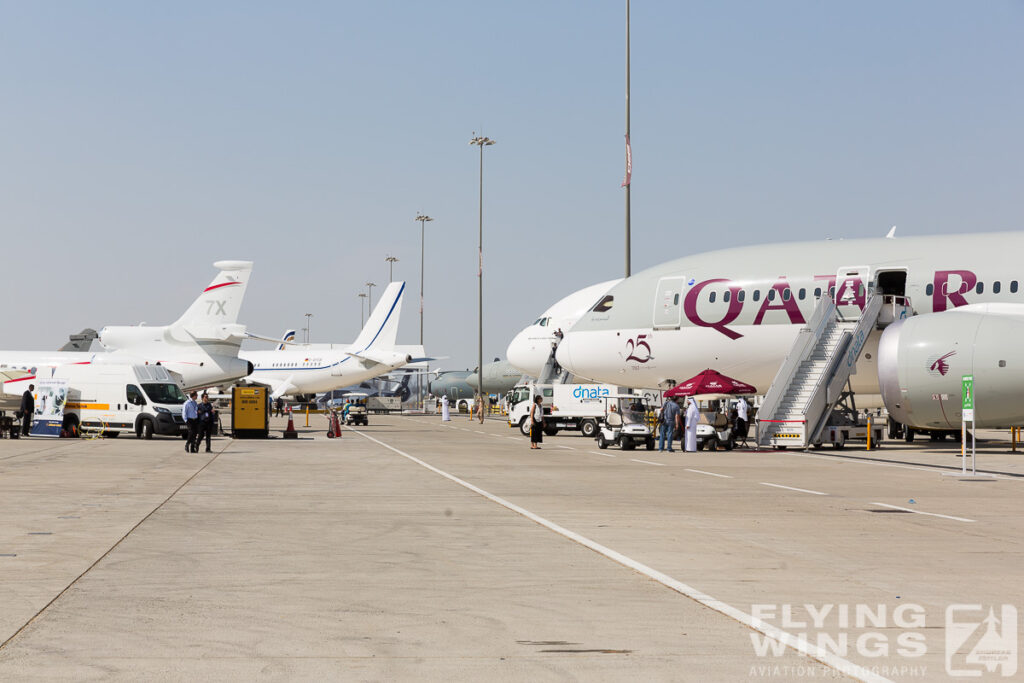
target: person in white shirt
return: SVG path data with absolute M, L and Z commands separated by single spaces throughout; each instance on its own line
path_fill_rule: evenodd
M 441 399 L 442 417 L 442 421 L 451 421 L 450 412 L 449 400 L 447 395 L 443 395 Z
M 748 430 L 748 413 L 749 407 L 745 398 L 739 397 L 736 403 L 736 409 L 737 413 L 736 422 L 734 428 L 734 435 L 737 440 L 745 441 Z
M 685 418 L 685 431 L 684 450 L 687 452 L 696 452 L 697 448 L 697 424 L 699 417 L 699 410 L 694 399 L 691 396 L 688 400 Z

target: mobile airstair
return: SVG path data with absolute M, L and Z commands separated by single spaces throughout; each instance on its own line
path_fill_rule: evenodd
M 563 384 L 568 383 L 571 377 L 571 373 L 563 369 L 557 361 L 556 356 L 557 348 L 562 338 L 557 336 L 555 341 L 552 345 L 549 356 L 545 364 L 537 381 L 538 384 Z
M 757 414 L 757 447 L 807 448 L 820 443 L 822 434 L 839 400 L 851 394 L 845 390 L 870 333 L 878 322 L 883 306 L 883 295 L 870 293 L 863 310 L 855 318 L 843 313 L 854 307 L 844 306 L 841 312 L 832 297 L 826 292 L 821 298 L 810 319 L 799 332 L 791 350 L 772 383 Z

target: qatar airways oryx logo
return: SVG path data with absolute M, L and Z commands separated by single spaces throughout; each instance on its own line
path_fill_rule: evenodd
M 950 367 L 947 361 L 949 358 L 956 354 L 956 350 L 936 358 L 929 358 L 929 373 L 937 373 L 942 376 L 945 376 L 949 371 Z
M 627 356 L 625 360 L 629 362 L 645 363 L 652 359 L 652 353 L 650 345 L 646 341 L 648 334 L 640 334 L 634 339 L 627 339 L 626 346 Z

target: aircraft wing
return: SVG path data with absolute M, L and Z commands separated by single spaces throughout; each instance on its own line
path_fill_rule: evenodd
M 281 345 L 289 345 L 301 346 L 302 344 L 293 341 L 287 338 L 278 338 L 255 334 L 246 332 L 244 336 L 248 339 L 270 342 Z
M 396 367 L 409 363 L 412 358 L 408 355 L 396 352 L 388 351 L 365 350 L 359 353 L 349 352 L 345 354 L 365 362 L 373 363 L 387 366 Z
M 271 386 L 271 398 L 275 400 L 279 397 L 297 392 L 297 388 L 292 381 L 293 376 L 289 376 L 287 379 L 283 380 L 268 378 L 260 378 L 260 382 Z

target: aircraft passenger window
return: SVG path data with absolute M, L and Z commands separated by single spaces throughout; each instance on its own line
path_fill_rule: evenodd
M 772 289 L 768 290 L 767 295 L 769 301 L 774 301 L 776 297 L 776 291 L 773 287 Z
M 806 289 L 802 287 L 799 291 L 798 295 L 800 300 L 804 300 L 806 296 Z
M 1015 294 L 1018 290 L 1018 281 L 1015 280 L 1010 282 L 1010 292 Z
M 927 296 L 931 296 L 933 293 L 934 289 L 933 284 L 929 283 L 925 288 L 925 292 Z
M 723 302 L 729 303 L 731 295 L 731 291 L 727 290 L 723 295 Z
M 760 300 L 760 291 L 758 290 L 754 290 L 753 294 L 752 299 L 756 302 Z
M 979 281 L 976 286 L 976 290 L 978 294 L 982 294 L 984 291 L 984 286 L 983 282 Z
M 788 301 L 791 299 L 791 290 L 788 288 L 784 288 L 782 296 L 783 296 L 783 300 Z
M 710 303 L 714 303 L 716 299 L 716 292 L 712 291 L 710 294 L 709 299 Z
M 606 312 L 610 310 L 613 306 L 614 300 L 614 296 L 610 295 L 606 295 L 593 307 L 592 312 Z
M 674 295 L 673 301 L 673 305 L 679 305 L 680 296 L 678 293 Z
M 992 287 L 992 291 L 995 295 L 996 294 L 1000 293 L 1001 289 L 1001 285 L 1000 281 L 994 281 Z
M 737 295 L 738 301 L 743 302 L 745 299 L 745 290 L 738 290 Z
M 821 288 L 815 288 L 814 293 L 815 298 L 820 298 L 822 293 L 822 292 Z

